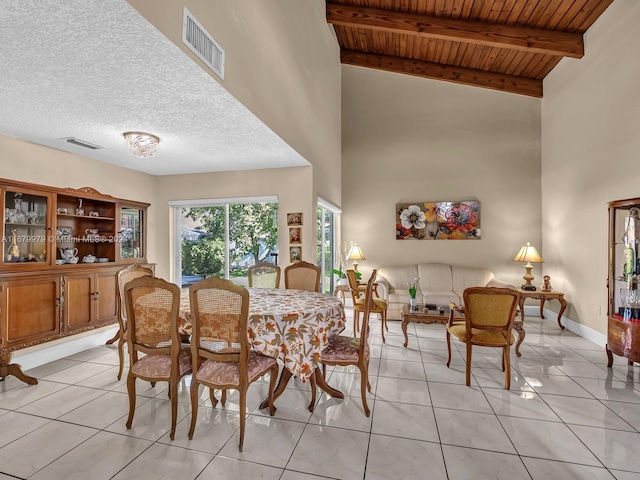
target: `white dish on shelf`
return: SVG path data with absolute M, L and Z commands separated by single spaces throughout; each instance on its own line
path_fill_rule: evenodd
M 101 257 L 96 260 L 100 263 L 105 263 L 109 262 L 109 258 L 105 257 Z
M 61 259 L 57 259 L 55 262 L 56 265 L 60 265 L 65 264 L 65 260 Z

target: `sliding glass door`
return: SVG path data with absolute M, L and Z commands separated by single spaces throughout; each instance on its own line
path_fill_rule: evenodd
M 278 203 L 268 196 L 269 201 L 257 201 L 253 199 L 234 199 L 226 202 L 200 201 L 196 203 L 180 202 L 173 202 L 176 245 L 179 245 L 179 252 L 174 252 L 174 281 L 184 287 L 196 282 L 201 279 L 215 276 L 232 280 L 241 285 L 247 285 L 247 270 L 249 266 L 262 261 L 277 263 L 278 247 Z
M 317 216 L 317 242 L 318 264 L 321 268 L 321 291 L 328 294 L 333 293 L 335 277 L 333 274 L 333 269 L 339 262 L 339 257 L 337 249 L 339 245 L 338 221 L 340 212 L 338 208 L 321 199 L 318 199 Z

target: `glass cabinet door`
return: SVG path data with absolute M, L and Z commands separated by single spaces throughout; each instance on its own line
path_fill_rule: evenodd
M 4 191 L 4 250 L 2 259 L 3 264 L 28 263 L 48 263 L 47 222 L 50 196 L 9 188 Z
M 613 223 L 611 232 L 612 240 L 612 274 L 610 279 L 611 293 L 611 307 L 610 315 L 619 317 L 626 320 L 640 318 L 640 291 L 638 287 L 640 283 L 640 205 L 613 207 L 612 219 Z
M 144 242 L 143 241 L 143 210 L 135 208 L 122 207 L 120 213 L 120 235 L 119 242 L 120 258 L 124 259 L 137 258 L 142 258 L 147 253 L 143 251 Z

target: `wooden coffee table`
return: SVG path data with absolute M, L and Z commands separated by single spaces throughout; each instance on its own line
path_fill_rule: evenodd
M 405 338 L 404 347 L 408 345 L 407 325 L 411 322 L 428 324 L 435 323 L 447 324 L 451 314 L 451 310 L 448 306 L 438 310 L 424 310 L 424 306 L 420 306 L 414 310 L 408 305 L 403 305 L 401 314 L 402 318 L 402 322 L 401 326 Z M 513 328 L 518 334 L 518 341 L 516 342 L 515 351 L 517 357 L 522 357 L 519 350 L 520 346 L 524 340 L 526 333 L 523 327 L 523 320 L 516 318 L 513 324 Z M 464 319 L 464 307 L 456 307 L 453 312 L 454 318 Z
M 424 309 L 424 305 L 420 305 L 414 308 L 409 305 L 403 305 L 401 313 L 402 319 L 401 327 L 405 338 L 404 347 L 407 347 L 408 343 L 407 327 L 410 322 L 428 324 L 435 323 L 446 324 L 449 319 L 451 311 L 448 306 L 440 309 L 426 310 Z M 454 310 L 454 315 L 463 318 L 464 315 Z

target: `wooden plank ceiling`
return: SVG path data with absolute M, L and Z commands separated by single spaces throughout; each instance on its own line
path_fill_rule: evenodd
M 492 89 L 542 98 L 542 81 L 563 57 L 582 58 L 584 54 L 583 34 L 614 0 L 327 0 L 327 22 L 333 24 L 341 50 L 341 63 Z

